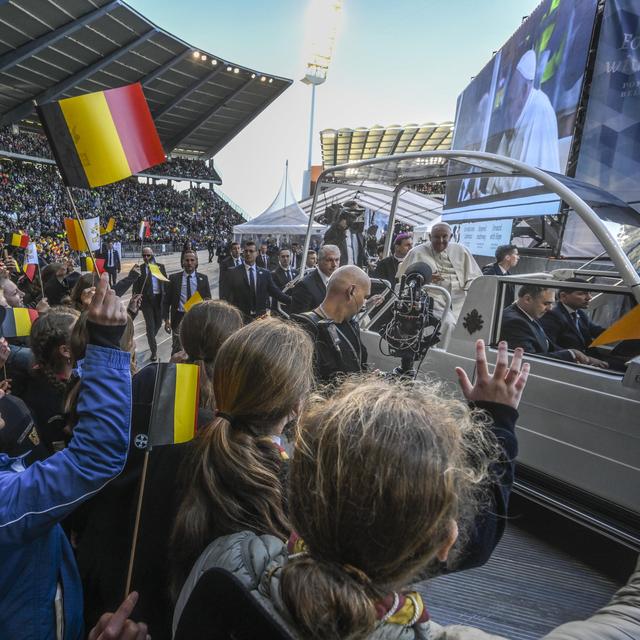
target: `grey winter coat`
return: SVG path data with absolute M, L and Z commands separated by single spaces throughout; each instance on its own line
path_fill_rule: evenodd
M 288 553 L 286 545 L 278 538 L 268 535 L 259 536 L 246 531 L 218 538 L 210 544 L 197 560 L 182 589 L 175 608 L 173 622 L 174 635 L 181 615 L 190 595 L 202 574 L 212 568 L 220 568 L 228 571 L 238 578 L 264 608 L 289 631 L 292 637 L 300 638 L 293 626 L 280 596 L 279 569 L 287 562 Z M 626 586 L 615 594 L 609 604 L 587 620 L 567 623 L 550 632 L 543 640 L 627 640 L 640 637 L 640 560 Z M 456 625 L 443 627 L 432 621 L 417 624 L 411 627 L 381 621 L 369 637 L 369 640 L 508 640 L 504 637 L 489 634 L 475 628 Z

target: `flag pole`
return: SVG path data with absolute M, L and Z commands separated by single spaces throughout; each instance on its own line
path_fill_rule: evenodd
M 150 448 L 147 448 L 144 455 L 144 459 L 139 489 L 135 521 L 131 548 L 128 569 L 125 591 L 125 599 L 129 593 L 133 575 L 133 571 L 141 516 L 141 512 L 149 458 Z
M 139 490 L 132 542 L 130 553 L 129 563 L 124 597 L 126 598 L 130 591 L 133 574 L 139 529 L 143 500 L 149 457 L 151 446 L 148 444 L 145 452 Z M 154 386 L 154 398 L 155 400 L 156 390 L 158 382 L 160 367 L 156 366 Z M 148 433 L 150 425 L 146 428 Z
M 93 264 L 93 268 L 97 273 L 97 266 L 94 255 L 87 237 L 85 231 L 84 227 L 82 223 L 83 221 L 80 217 L 76 204 L 69 186 L 66 186 L 66 191 L 70 200 L 81 232 L 86 245 L 88 249 L 89 254 Z

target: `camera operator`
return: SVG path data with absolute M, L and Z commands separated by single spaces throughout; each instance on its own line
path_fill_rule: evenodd
M 367 262 L 365 247 L 365 241 L 363 233 L 364 227 L 364 209 L 355 203 L 346 202 L 340 209 L 335 220 L 331 224 L 324 236 L 324 243 L 338 246 L 340 250 L 340 266 L 353 265 L 364 267 Z
M 366 370 L 367 352 L 360 339 L 360 331 L 354 317 L 362 307 L 371 290 L 370 278 L 358 267 L 350 265 L 338 268 L 331 276 L 327 285 L 326 295 L 322 303 L 312 311 L 291 316 L 293 320 L 300 323 L 312 336 L 315 350 L 314 361 L 316 376 L 319 382 L 329 383 L 335 381 L 336 377 L 342 374 L 358 373 Z

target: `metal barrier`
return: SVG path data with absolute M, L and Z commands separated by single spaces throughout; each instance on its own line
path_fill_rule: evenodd
M 177 252 L 175 251 L 173 243 L 138 243 L 122 243 L 121 248 L 121 258 L 139 258 L 141 255 L 141 246 L 150 246 L 156 256 L 162 255 L 166 255 Z

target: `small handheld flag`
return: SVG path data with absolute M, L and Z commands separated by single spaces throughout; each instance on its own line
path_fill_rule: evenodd
M 39 263 L 36 246 L 34 242 L 29 242 L 26 249 L 25 253 L 25 257 L 23 269 L 26 276 L 30 281 L 33 281 Z
M 64 224 L 67 235 L 67 239 L 71 249 L 78 251 L 98 251 L 101 245 L 99 227 L 99 216 L 94 218 L 86 219 L 79 221 L 72 218 L 64 218 Z
M 0 328 L 3 337 L 22 337 L 30 335 L 32 325 L 38 317 L 38 313 L 35 309 L 21 308 L 6 308 L 4 320 Z
M 9 233 L 5 235 L 4 243 L 7 245 L 13 246 L 21 248 L 26 248 L 30 241 L 30 237 L 26 234 L 18 233 Z
M 163 363 L 158 365 L 148 436 L 148 447 L 185 442 L 191 440 L 195 436 L 199 398 L 199 366 L 191 364 L 181 364 Z
M 143 220 L 140 224 L 138 237 L 141 241 L 144 238 L 149 238 L 151 235 L 151 227 L 149 221 Z
M 198 304 L 203 302 L 203 298 L 197 290 L 184 304 L 184 309 L 186 313 L 194 306 Z
M 613 324 L 595 339 L 589 346 L 593 347 L 623 340 L 640 339 L 640 304 L 638 304 Z
M 100 227 L 100 235 L 104 235 L 108 234 L 112 232 L 115 226 L 115 219 L 112 217 L 110 217 L 106 226 L 107 227 Z
M 148 265 L 149 271 L 151 274 L 159 280 L 166 282 L 169 282 L 168 278 L 165 277 L 162 273 L 160 269 L 157 264 L 152 263 Z
M 86 94 L 37 106 L 40 118 L 65 184 L 70 187 L 91 188 L 119 181 L 152 166 L 163 163 L 166 158 L 140 83 L 136 83 L 122 87 Z
M 80 257 L 80 270 L 83 272 L 96 272 L 101 275 L 104 271 L 105 259 L 100 258 L 96 258 L 95 261 L 90 257 Z

